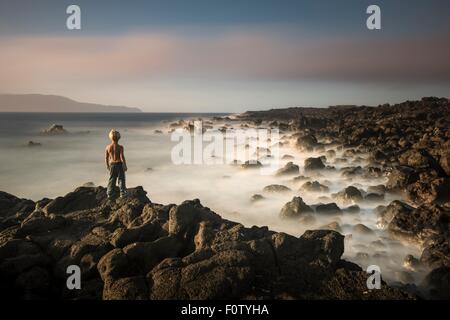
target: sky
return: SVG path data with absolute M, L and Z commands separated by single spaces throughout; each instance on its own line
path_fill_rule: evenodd
M 121 1 L 39 0 L 0 0 L 0 93 L 34 93 L 62 95 L 79 101 L 138 107 L 149 112 L 236 112 L 298 106 L 324 106 L 342 104 L 374 105 L 418 99 L 424 96 L 450 96 L 450 0 L 404 0 L 376 1 L 354 0 L 328 1 L 207 0 Z M 66 25 L 66 7 L 76 3 L 81 9 L 81 30 L 67 30 Z M 367 6 L 375 4 L 381 8 L 381 30 L 367 30 Z

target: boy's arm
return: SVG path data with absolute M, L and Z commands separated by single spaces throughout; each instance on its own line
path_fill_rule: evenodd
M 108 147 L 106 147 L 105 152 L 105 162 L 108 170 L 110 170 L 109 157 Z
M 125 160 L 124 152 L 124 148 L 122 145 L 121 149 L 121 153 L 120 154 L 121 160 L 123 164 L 123 167 L 124 171 L 127 171 L 126 158 Z

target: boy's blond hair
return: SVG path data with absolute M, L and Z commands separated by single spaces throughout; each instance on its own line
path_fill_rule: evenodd
M 119 142 L 117 141 L 119 140 L 121 136 L 119 132 L 113 129 L 109 132 L 109 139 L 115 142 Z

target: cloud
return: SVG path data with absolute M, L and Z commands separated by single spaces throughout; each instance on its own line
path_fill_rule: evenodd
M 380 37 L 356 38 L 322 38 L 315 39 L 289 36 L 266 31 L 238 30 L 214 35 L 188 36 L 177 33 L 138 33 L 115 36 L 74 36 L 66 37 L 48 36 L 0 38 L 0 85 L 10 90 L 18 90 L 38 84 L 67 83 L 90 84 L 98 82 L 122 82 L 164 78 L 199 78 L 203 80 L 234 79 L 254 81 L 277 80 L 287 81 L 304 80 L 364 82 L 430 83 L 450 81 L 450 46 L 448 34 L 429 38 L 384 38 Z

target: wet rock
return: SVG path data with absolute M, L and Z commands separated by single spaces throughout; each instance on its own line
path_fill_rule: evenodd
M 326 186 L 321 184 L 317 181 L 313 181 L 313 182 L 308 181 L 301 186 L 300 191 L 315 192 L 329 192 L 329 188 Z
M 403 262 L 403 266 L 407 269 L 413 271 L 419 271 L 423 270 L 423 265 L 420 261 L 420 260 L 416 258 L 412 255 L 408 255 L 404 258 Z
M 304 135 L 306 136 L 299 137 L 296 142 L 296 146 L 301 150 L 306 151 L 313 151 L 314 149 L 315 148 L 319 146 L 318 142 L 315 136 L 311 135 Z
M 295 159 L 295 157 L 291 155 L 287 154 L 286 154 L 284 155 L 283 155 L 281 159 L 284 160 L 291 160 Z
M 291 189 L 283 185 L 273 184 L 271 185 L 269 185 L 263 188 L 263 191 L 267 193 L 287 193 L 292 191 Z
M 388 180 L 386 184 L 386 188 L 390 191 L 404 191 L 408 185 L 418 180 L 419 176 L 418 172 L 414 169 L 410 167 L 404 166 L 400 166 L 393 169 L 389 175 Z
M 337 193 L 334 197 L 339 201 L 340 201 L 345 204 L 361 202 L 363 199 L 361 192 L 355 187 L 354 186 L 350 186 Z
M 305 172 L 311 172 L 324 169 L 325 167 L 325 166 L 320 157 L 316 158 L 309 158 L 305 159 L 304 164 L 304 168 Z
M 405 271 L 398 271 L 400 272 L 396 272 L 395 275 L 398 281 L 402 282 L 403 283 L 414 283 L 414 279 L 413 275 L 409 272 Z
M 327 204 L 323 204 L 317 205 L 315 209 L 318 214 L 342 214 L 342 210 L 335 204 L 337 203 L 329 203 Z
M 58 135 L 65 134 L 69 133 L 64 129 L 63 125 L 57 124 L 53 124 L 48 128 L 42 131 L 43 134 L 50 135 Z
M 299 173 L 299 166 L 294 164 L 293 162 L 288 162 L 284 167 L 277 170 L 276 175 L 279 176 L 290 175 L 294 175 Z
M 240 166 L 242 167 L 240 168 L 247 169 L 254 169 L 262 167 L 262 166 L 261 162 L 254 160 L 248 160 Z
M 414 208 L 410 206 L 405 203 L 398 200 L 394 200 L 386 207 L 381 207 L 379 211 L 378 216 L 377 226 L 382 229 L 386 229 L 396 215 L 400 215 L 398 216 L 406 217 L 410 215 Z
M 281 218 L 297 218 L 306 214 L 310 214 L 314 212 L 313 211 L 312 208 L 305 204 L 302 198 L 300 197 L 294 197 L 291 201 L 286 203 L 281 210 L 279 214 Z

